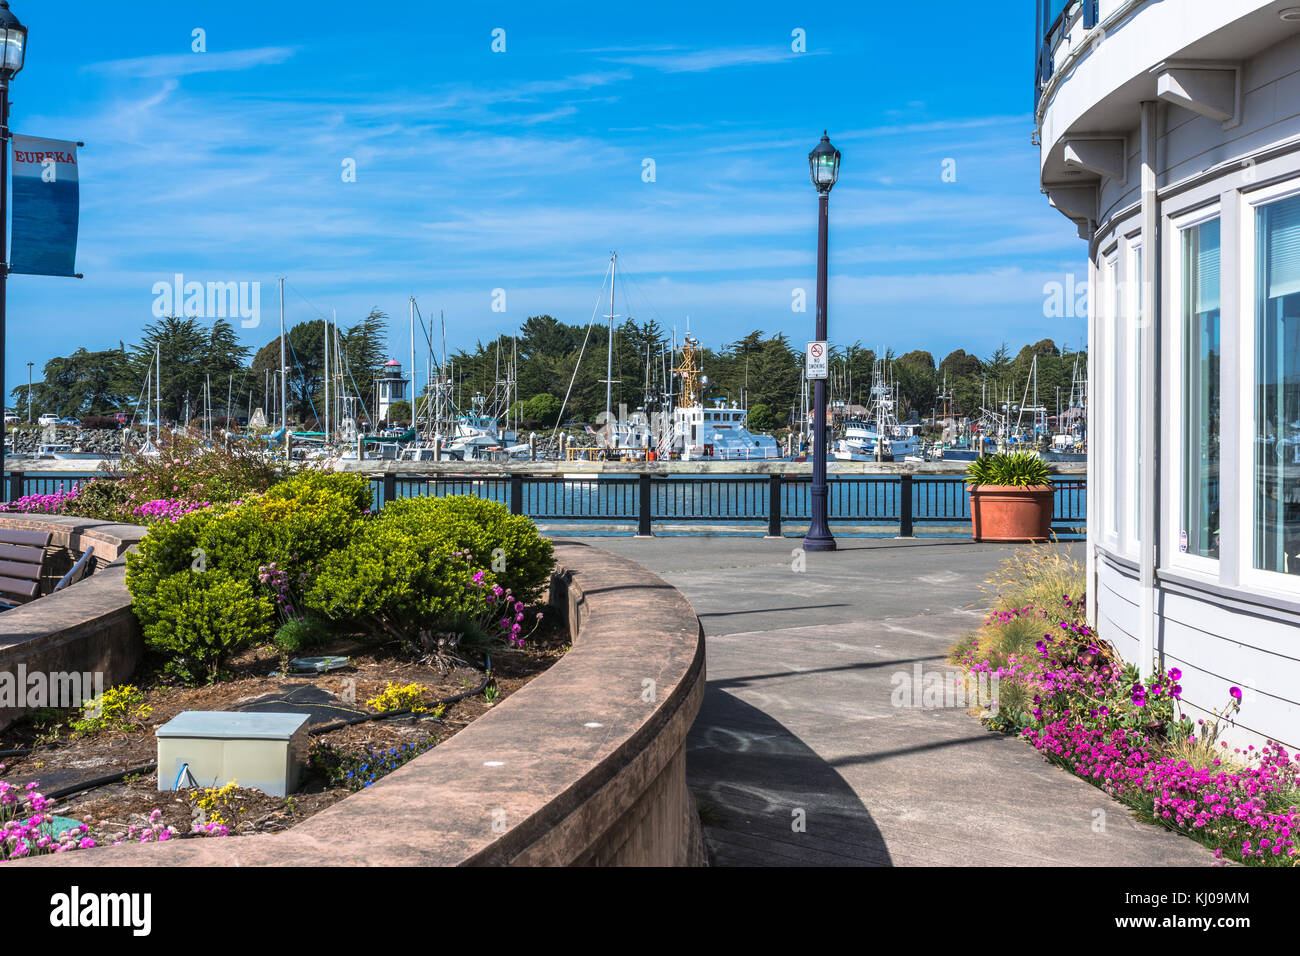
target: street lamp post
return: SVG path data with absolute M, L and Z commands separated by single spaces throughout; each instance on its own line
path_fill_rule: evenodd
M 0 410 L 7 406 L 4 384 L 7 280 L 9 270 L 7 233 L 8 213 L 8 189 L 11 133 L 9 127 L 9 85 L 11 80 L 23 68 L 28 30 L 11 12 L 7 0 L 0 0 L 0 151 L 2 155 L 0 159 Z M 4 478 L 4 443 L 0 440 L 0 479 Z
M 32 368 L 35 362 L 29 361 L 27 363 L 29 371 L 29 385 L 27 397 L 27 424 L 31 424 L 32 390 Z M 1 373 L 3 368 L 0 368 Z
M 810 176 L 819 194 L 818 260 L 817 290 L 816 341 L 827 341 L 827 321 L 828 196 L 837 179 L 841 153 L 832 146 L 825 131 L 821 141 L 809 155 Z M 804 551 L 835 551 L 836 543 L 828 525 L 827 514 L 828 487 L 826 473 L 827 462 L 826 379 L 816 379 L 814 383 L 814 410 L 813 477 L 811 493 L 811 524 L 803 543 Z

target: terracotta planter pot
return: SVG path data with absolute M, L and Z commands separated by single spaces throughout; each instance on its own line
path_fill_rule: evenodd
M 1054 499 L 1054 488 L 1050 485 L 1023 487 L 992 485 L 976 485 L 969 488 L 973 539 L 978 542 L 1011 542 L 1044 541 L 1050 538 Z

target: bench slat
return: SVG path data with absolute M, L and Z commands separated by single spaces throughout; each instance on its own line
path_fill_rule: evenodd
M 42 575 L 43 565 L 31 563 L 6 561 L 0 561 L 0 576 L 22 580 L 30 580 L 39 581 Z
M 50 532 L 29 531 L 5 528 L 0 528 L 0 543 L 34 546 L 44 548 L 48 546 L 52 537 Z
M 42 563 L 45 559 L 45 549 L 40 547 L 21 545 L 15 545 L 0 543 L 0 560 L 15 561 L 27 563 Z
M 0 593 L 15 595 L 31 599 L 36 597 L 39 584 L 38 580 L 21 580 L 8 577 L 0 576 Z

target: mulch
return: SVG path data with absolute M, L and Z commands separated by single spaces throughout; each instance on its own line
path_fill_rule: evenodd
M 185 710 L 257 710 L 260 698 L 287 697 L 313 712 L 308 725 L 323 726 L 350 712 L 378 713 L 364 703 L 383 692 L 388 683 L 421 685 L 425 701 L 448 698 L 477 688 L 483 681 L 482 660 L 443 664 L 404 653 L 396 645 L 383 647 L 350 639 L 337 639 L 310 654 L 348 656 L 349 667 L 319 675 L 278 674 L 282 658 L 272 649 L 261 648 L 238 657 L 229 666 L 231 679 L 210 686 L 188 687 L 170 684 L 159 673 L 140 673 L 136 681 L 152 711 L 141 729 L 104 731 L 84 738 L 71 735 L 67 715 L 40 715 L 0 732 L 0 751 L 45 745 L 26 756 L 1 758 L 0 778 L 19 787 L 35 779 L 44 793 L 156 761 L 155 729 Z M 550 616 L 522 650 L 499 649 L 492 652 L 493 701 L 483 692 L 449 703 L 438 717 L 428 713 L 355 724 L 311 737 L 314 748 L 324 743 L 336 754 L 351 757 L 428 741 L 443 742 L 546 670 L 567 648 L 569 637 L 556 616 Z M 189 833 L 198 815 L 198 790 L 159 791 L 156 770 L 58 800 L 53 813 L 86 821 L 100 844 L 126 839 L 129 829 L 146 826 L 154 809 L 162 810 L 161 822 L 176 829 L 178 837 Z M 277 798 L 252 789 L 235 789 L 220 815 L 232 834 L 284 831 L 354 792 L 331 783 L 310 765 L 305 771 L 296 794 Z

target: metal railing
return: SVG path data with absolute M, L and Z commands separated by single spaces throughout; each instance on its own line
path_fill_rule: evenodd
M 1056 52 L 1079 20 L 1085 29 L 1092 29 L 1098 25 L 1098 0 L 1035 0 L 1037 17 L 1035 63 L 1034 106 L 1036 110 L 1044 88 L 1054 75 Z
M 512 512 L 545 522 L 595 522 L 635 525 L 638 534 L 652 535 L 656 524 L 767 526 L 768 535 L 781 536 L 786 522 L 808 522 L 811 512 L 810 476 L 720 476 L 654 475 L 563 477 L 519 475 L 472 479 L 456 476 L 415 477 L 390 473 L 373 478 L 375 508 L 395 499 L 417 495 L 473 494 L 507 505 Z M 828 486 L 829 521 L 843 525 L 895 527 L 899 536 L 911 538 L 919 527 L 966 526 L 970 523 L 969 498 L 962 477 L 902 475 L 829 477 Z M 1072 475 L 1055 477 L 1053 531 L 1062 537 L 1082 536 L 1086 519 L 1086 478 Z
M 656 524 L 681 526 L 730 526 L 780 537 L 787 523 L 807 523 L 811 512 L 811 477 L 807 475 L 598 475 L 574 477 L 511 474 L 478 477 L 465 475 L 415 475 L 387 473 L 371 477 L 374 509 L 396 499 L 423 496 L 472 495 L 500 503 L 514 512 L 545 523 L 567 524 L 600 523 L 635 527 L 637 534 L 652 535 Z M 969 498 L 961 475 L 908 475 L 830 476 L 828 480 L 829 521 L 842 526 L 855 526 L 912 537 L 918 529 L 964 536 L 970 521 Z M 1063 538 L 1083 536 L 1087 507 L 1086 478 L 1080 474 L 1055 476 L 1053 531 Z M 5 502 L 33 494 L 51 494 L 97 475 L 90 473 L 8 473 L 3 485 Z

